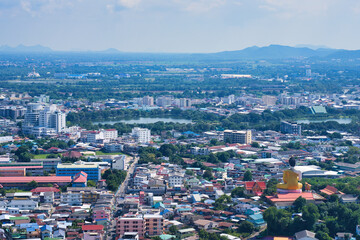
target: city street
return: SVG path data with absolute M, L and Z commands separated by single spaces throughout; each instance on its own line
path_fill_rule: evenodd
M 114 196 L 114 206 L 113 204 L 110 220 L 110 222 L 106 229 L 105 238 L 105 239 L 109 240 L 116 239 L 116 220 L 114 216 L 118 210 L 122 210 L 118 207 L 119 201 L 120 199 L 125 197 L 126 191 L 129 181 L 130 178 L 134 172 L 135 167 L 138 161 L 138 157 L 136 156 L 134 157 L 133 158 L 133 162 L 129 167 L 127 171 L 127 175 L 124 181 L 119 187 L 117 191 Z

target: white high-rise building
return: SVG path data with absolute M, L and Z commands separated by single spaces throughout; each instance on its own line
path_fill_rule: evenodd
M 142 105 L 147 106 L 153 106 L 154 104 L 154 98 L 149 96 L 146 96 L 142 98 Z
M 23 132 L 26 134 L 32 134 L 37 136 L 48 135 L 52 135 L 57 134 L 64 131 L 66 127 L 66 114 L 62 112 L 58 109 L 56 105 L 29 104 L 26 111 L 25 115 L 25 119 L 23 125 Z
M 104 135 L 104 139 L 107 140 L 113 140 L 117 138 L 118 138 L 118 131 L 115 129 L 107 129 L 103 130 Z
M 30 104 L 27 106 L 27 110 L 24 117 L 25 117 L 24 124 L 38 125 L 40 113 L 44 108 L 45 107 L 41 104 Z
M 151 139 L 151 131 L 149 129 L 136 127 L 132 129 L 132 135 L 138 139 L 136 140 L 140 143 L 149 143 Z
M 181 98 L 180 101 L 180 107 L 183 108 L 187 108 L 191 107 L 191 99 L 185 98 Z
M 263 96 L 262 97 L 262 101 L 265 105 L 270 106 L 274 106 L 276 104 L 277 98 L 274 96 L 265 95 Z
M 172 96 L 161 96 L 156 99 L 156 104 L 161 107 L 166 107 L 171 106 L 174 99 L 174 97 Z

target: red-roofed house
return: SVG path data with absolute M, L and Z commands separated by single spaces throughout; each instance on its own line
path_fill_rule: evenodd
M 329 196 L 334 194 L 338 194 L 342 195 L 345 194 L 339 191 L 338 190 L 338 189 L 332 186 L 328 185 L 323 189 L 319 191 Z
M 103 225 L 84 225 L 82 226 L 82 230 L 84 234 L 83 240 L 90 240 L 103 239 L 104 227 Z
M 218 166 L 212 163 L 206 162 L 202 162 L 203 165 L 207 167 L 214 168 Z
M 56 198 L 60 198 L 60 190 L 58 188 L 52 187 L 38 187 L 36 188 L 31 190 L 31 193 L 32 191 L 33 195 L 37 195 L 37 196 L 41 194 L 42 193 L 54 193 L 54 197 Z
M 73 181 L 73 187 L 86 187 L 88 174 L 82 171 L 78 173 L 74 176 Z
M 104 226 L 102 225 L 83 225 L 82 227 L 82 231 L 85 232 L 102 232 L 104 228 Z
M 197 161 L 196 160 L 192 159 L 187 159 L 183 158 L 185 163 L 189 165 L 193 164 Z
M 46 150 L 47 152 L 56 153 L 63 152 L 63 150 L 59 148 L 56 147 L 52 147 Z
M 259 196 L 263 193 L 266 188 L 266 184 L 265 182 L 249 181 L 247 182 L 245 182 L 245 192 L 246 194 L 250 194 Z
M 48 192 L 60 192 L 60 190 L 54 187 L 38 187 L 36 188 L 31 190 L 31 192 L 35 193 Z

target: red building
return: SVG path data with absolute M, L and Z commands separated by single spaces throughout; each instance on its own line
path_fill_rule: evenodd
M 250 194 L 259 196 L 262 195 L 262 194 L 266 188 L 266 184 L 265 182 L 249 181 L 250 182 L 245 182 L 246 194 Z

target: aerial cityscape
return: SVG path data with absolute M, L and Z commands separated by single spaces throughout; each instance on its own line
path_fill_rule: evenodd
M 3 0 L 0 8 L 0 239 L 83 240 L 284 240 L 360 240 L 360 49 L 359 40 L 360 6 L 357 1 L 241 0 L 118 0 L 99 1 Z

